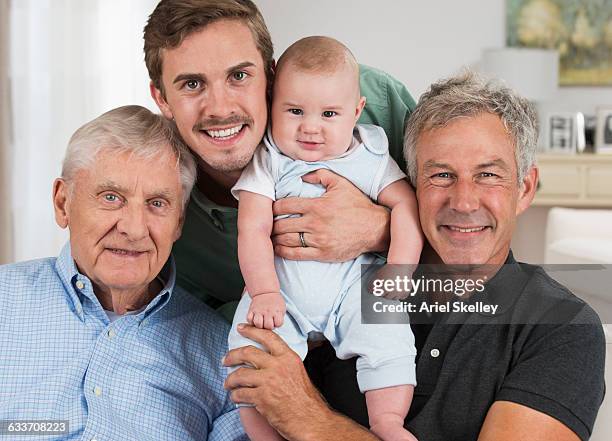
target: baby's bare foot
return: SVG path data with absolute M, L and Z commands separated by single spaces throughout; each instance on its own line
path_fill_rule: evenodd
M 381 423 L 371 426 L 370 430 L 380 438 L 384 441 L 418 441 L 417 438 L 408 431 L 400 424 L 386 422 L 388 423 Z

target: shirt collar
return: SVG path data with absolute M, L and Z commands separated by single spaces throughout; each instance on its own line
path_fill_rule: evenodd
M 196 205 L 210 216 L 212 216 L 214 211 L 233 214 L 237 213 L 237 208 L 233 207 L 224 206 L 216 203 L 212 201 L 194 184 L 190 197 L 190 204 L 194 204 Z
M 103 309 L 93 291 L 93 286 L 88 277 L 80 273 L 72 256 L 69 242 L 64 245 L 56 262 L 56 270 L 72 302 L 75 313 L 84 321 L 84 317 L 81 296 L 87 297 L 96 305 Z M 163 286 L 161 290 L 149 303 L 142 312 L 134 315 L 140 322 L 156 313 L 168 304 L 176 283 L 176 268 L 174 259 L 171 254 L 170 257 L 157 276 Z
M 300 162 L 304 162 L 309 164 L 313 164 L 327 162 L 332 160 L 337 159 L 343 158 L 351 154 L 357 148 L 361 145 L 361 131 L 356 127 L 353 131 L 353 137 L 350 145 L 346 151 L 339 156 L 335 158 L 328 160 L 308 161 L 304 161 L 297 159 L 290 158 L 282 152 L 278 146 L 275 142 L 272 136 L 272 130 L 270 124 L 267 129 L 262 142 L 269 152 L 274 152 L 279 155 L 289 159 L 293 161 Z
M 509 251 L 508 255 L 504 263 L 499 269 L 484 285 L 485 289 L 481 292 L 477 292 L 464 301 L 467 303 L 474 303 L 481 302 L 488 305 L 497 305 L 495 312 L 478 311 L 473 314 L 469 314 L 471 320 L 478 316 L 491 317 L 496 317 L 512 311 L 515 304 L 523 291 L 531 276 L 529 272 L 522 267 L 513 257 L 512 251 Z M 434 274 L 444 268 L 443 264 L 439 264 L 431 265 L 425 264 L 419 266 L 415 272 L 412 278 L 429 277 L 427 274 L 433 269 Z M 444 314 L 433 318 L 434 321 L 442 317 L 449 317 Z
M 498 271 L 485 285 L 485 289 L 482 293 L 478 293 L 470 299 L 473 302 L 481 301 L 491 305 L 498 305 L 496 312 L 479 312 L 480 315 L 487 316 L 498 316 L 506 313 L 513 309 L 514 306 L 524 289 L 530 278 L 530 274 L 524 270 L 518 262 L 514 259 L 512 251 L 509 251 L 506 261 Z

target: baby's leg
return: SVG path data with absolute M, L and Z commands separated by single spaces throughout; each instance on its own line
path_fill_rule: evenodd
M 259 412 L 252 405 L 246 404 L 238 404 L 240 416 L 245 430 L 251 440 L 274 441 L 283 439 Z M 307 336 L 303 335 L 295 320 L 288 313 L 282 326 L 273 330 L 303 359 L 307 352 Z M 250 340 L 244 337 L 237 332 L 237 326 L 238 324 L 247 322 L 246 317 L 251 301 L 251 299 L 248 293 L 244 293 L 239 303 L 228 338 L 228 346 L 230 350 L 236 348 L 251 345 L 263 350 L 259 343 Z M 236 366 L 228 369 L 229 374 L 230 373 L 240 368 L 253 368 L 248 366 Z
M 267 421 L 254 407 L 240 407 L 239 412 L 244 429 L 251 441 L 275 441 L 277 440 L 282 441 L 284 439 Z
M 415 437 L 403 427 L 405 418 L 408 412 L 411 402 L 414 390 L 414 386 L 410 385 L 403 385 L 377 389 L 369 390 L 365 392 L 369 419 L 369 424 L 372 432 L 385 441 L 416 441 Z
M 360 390 L 365 392 L 370 424 L 374 432 L 385 441 L 400 440 L 415 440 L 413 436 L 403 428 L 404 419 L 410 406 L 416 377 L 415 365 L 416 349 L 414 345 L 414 337 L 408 323 L 396 324 L 363 324 L 361 318 L 360 284 L 355 284 L 350 289 L 340 305 L 332 323 L 328 324 L 326 335 L 336 350 L 338 358 L 345 359 L 357 356 L 357 378 Z

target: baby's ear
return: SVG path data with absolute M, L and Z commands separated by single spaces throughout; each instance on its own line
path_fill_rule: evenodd
M 366 97 L 364 96 L 362 96 L 359 100 L 356 110 L 355 121 L 356 123 L 359 118 L 366 104 Z

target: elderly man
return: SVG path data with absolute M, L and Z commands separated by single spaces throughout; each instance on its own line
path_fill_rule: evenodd
M 489 316 L 475 313 L 459 320 L 454 315 L 435 314 L 428 324 L 413 324 L 418 352 L 415 397 L 405 426 L 421 440 L 588 440 L 604 393 L 603 377 L 605 350 L 603 330 L 595 311 L 549 277 L 539 267 L 516 263 L 509 248 L 517 216 L 528 208 L 534 195 L 538 177 L 535 161 L 537 130 L 535 115 L 529 103 L 509 90 L 466 75 L 435 83 L 422 97 L 408 124 L 405 149 L 409 172 L 417 193 L 422 228 L 432 248 L 423 255 L 423 262 L 459 265 L 492 274 L 485 286 L 485 298 L 500 309 Z M 243 326 L 242 334 L 261 343 L 270 353 L 251 347 L 232 350 L 225 359 L 227 365 L 251 364 L 258 369 L 239 368 L 225 381 L 235 401 L 252 404 L 289 440 L 367 440 L 375 438 L 328 408 L 309 381 L 297 356 L 270 331 Z M 337 409 L 367 423 L 362 399 L 354 383 L 354 371 L 348 364 L 338 364 L 331 355 L 325 369 L 335 372 L 334 392 L 346 396 L 342 402 L 354 404 Z
M 225 352 L 228 326 L 211 310 L 175 286 L 175 267 L 169 251 L 180 235 L 184 212 L 197 173 L 193 158 L 174 133 L 172 123 L 140 106 L 125 106 L 106 113 L 78 129 L 70 140 L 61 176 L 53 185 L 53 199 L 57 224 L 70 230 L 70 240 L 58 257 L 0 266 L 0 435 L 49 435 L 54 439 L 155 440 L 245 440 L 237 412 L 222 387 L 225 372 L 220 363 Z

